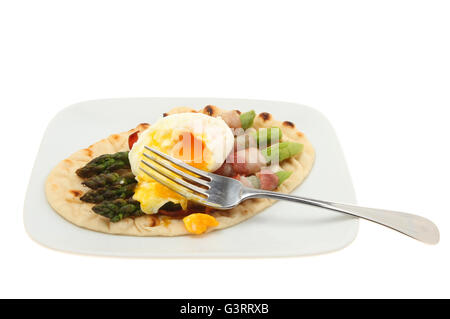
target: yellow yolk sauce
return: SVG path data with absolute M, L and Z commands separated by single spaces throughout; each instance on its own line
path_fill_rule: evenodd
M 189 215 L 184 218 L 183 219 L 184 224 L 186 229 L 191 233 L 196 234 L 201 234 L 207 231 L 208 227 L 215 227 L 219 225 L 218 221 L 212 216 L 207 214 L 199 213 L 195 213 Z

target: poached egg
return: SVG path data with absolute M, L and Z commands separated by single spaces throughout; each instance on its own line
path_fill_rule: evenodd
M 155 214 L 167 202 L 179 203 L 184 210 L 187 206 L 187 199 L 163 185 L 157 182 L 141 171 L 140 167 L 151 171 L 140 160 L 149 160 L 142 155 L 145 150 L 144 146 L 148 146 L 179 159 L 188 164 L 199 169 L 212 172 L 218 169 L 223 163 L 233 148 L 234 142 L 233 132 L 221 118 L 216 118 L 200 113 L 180 113 L 167 116 L 161 119 L 142 132 L 129 153 L 129 159 L 132 171 L 138 181 L 133 198 L 141 203 L 141 210 L 148 214 Z

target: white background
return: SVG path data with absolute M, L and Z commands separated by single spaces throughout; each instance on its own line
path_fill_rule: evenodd
M 0 90 L 2 152 L 2 206 L 0 224 L 0 297 L 188 297 L 274 297 L 450 297 L 449 196 L 450 134 L 449 121 L 450 93 L 450 4 L 445 1 L 208 1 L 1 1 L 0 8 Z M 377 225 L 361 221 L 359 234 L 353 244 L 341 251 L 321 256 L 283 259 L 175 260 L 124 259 L 81 256 L 52 251 L 33 242 L 24 231 L 22 213 L 24 194 L 41 137 L 50 119 L 65 106 L 88 99 L 153 96 L 202 96 L 282 100 L 309 105 L 322 111 L 335 127 L 346 155 L 360 204 L 420 213 L 436 222 L 441 231 L 441 244 L 428 246 Z

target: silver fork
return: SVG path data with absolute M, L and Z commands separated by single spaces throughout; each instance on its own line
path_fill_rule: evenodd
M 148 160 L 140 161 L 151 170 L 140 167 L 143 172 L 155 180 L 190 200 L 196 201 L 204 205 L 224 210 L 233 208 L 245 200 L 253 198 L 269 198 L 279 200 L 285 200 L 319 207 L 362 218 L 383 225 L 427 244 L 438 244 L 440 236 L 438 228 L 432 221 L 420 216 L 401 212 L 363 207 L 308 198 L 246 187 L 238 180 L 203 171 L 165 154 L 155 149 L 145 146 L 147 150 L 166 160 L 162 160 L 150 154 L 143 154 Z M 169 163 L 174 164 L 184 170 L 179 169 Z

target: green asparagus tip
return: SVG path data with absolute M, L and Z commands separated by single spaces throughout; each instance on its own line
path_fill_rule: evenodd
M 303 148 L 303 144 L 292 142 L 281 142 L 266 148 L 261 151 L 268 163 L 273 162 L 281 162 L 289 158 L 302 152 Z
M 130 164 L 128 158 L 128 152 L 120 152 L 113 154 L 105 154 L 93 159 L 87 164 L 83 167 L 77 170 L 76 173 L 79 177 L 84 178 L 88 178 L 98 174 L 112 172 L 116 170 L 126 168 L 130 168 Z
M 109 218 L 111 222 L 117 222 L 127 217 L 137 217 L 145 214 L 140 210 L 140 203 L 130 198 L 128 199 L 118 199 L 110 201 L 104 201 L 96 205 L 92 208 L 94 212 L 105 217 Z
M 248 128 L 252 127 L 254 119 L 256 115 L 255 111 L 253 110 L 251 110 L 251 111 L 243 113 L 240 115 L 241 125 L 244 130 L 248 129 Z
M 292 172 L 290 171 L 279 171 L 275 173 L 278 177 L 279 181 L 278 182 L 278 186 L 279 186 L 287 179 L 291 176 Z
M 273 127 L 269 128 L 262 128 L 258 130 L 256 134 L 257 142 L 260 147 L 262 146 L 266 146 L 270 145 L 274 143 L 278 143 L 281 141 L 282 137 L 282 132 L 280 128 L 278 127 Z

